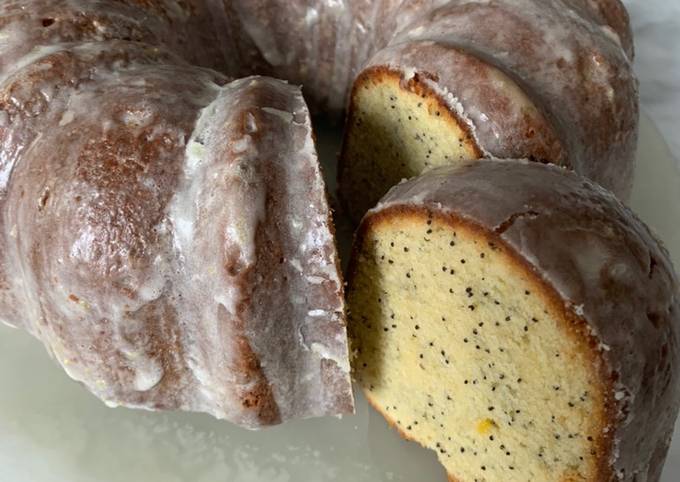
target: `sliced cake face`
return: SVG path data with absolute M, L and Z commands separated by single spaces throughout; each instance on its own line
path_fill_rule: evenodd
M 556 297 L 537 276 L 513 255 L 512 251 L 493 237 L 452 217 L 432 216 L 425 210 L 405 211 L 392 208 L 368 219 L 358 240 L 350 278 L 350 330 L 356 376 L 372 405 L 405 436 L 435 451 L 453 480 L 518 481 L 601 480 L 600 455 L 607 453 L 611 442 L 602 428 L 606 425 L 607 392 L 597 361 L 581 325 L 575 324 Z
M 680 312 L 679 283 L 666 250 L 647 227 L 614 195 L 593 182 L 557 166 L 525 161 L 478 160 L 452 167 L 437 168 L 393 188 L 361 222 L 350 265 L 348 297 L 355 372 L 369 399 L 404 435 L 435 449 L 452 477 L 459 481 L 554 480 L 659 480 L 680 405 Z
M 367 210 L 374 206 L 380 197 L 403 179 L 408 179 L 432 168 L 479 157 L 481 153 L 470 131 L 470 126 L 466 125 L 435 92 L 424 84 L 415 80 L 404 81 L 401 73 L 384 68 L 365 71 L 356 81 L 347 128 L 346 142 L 342 154 L 343 160 L 341 184 L 342 194 L 352 218 L 358 221 Z

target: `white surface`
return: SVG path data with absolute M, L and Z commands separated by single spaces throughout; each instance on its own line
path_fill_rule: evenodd
M 632 206 L 640 210 L 641 217 L 654 226 L 673 254 L 676 269 L 680 269 L 680 184 L 677 180 L 680 169 L 680 136 L 677 129 L 680 124 L 680 0 L 624 0 L 629 10 L 634 32 L 636 47 L 635 67 L 640 83 L 640 92 L 643 109 L 649 113 L 669 143 L 675 159 L 675 169 L 666 163 L 651 163 L 652 169 L 659 169 L 659 173 L 643 173 L 637 180 Z M 663 482 L 675 482 L 680 480 L 680 425 L 676 424 L 676 433 L 665 467 Z M 643 123 L 640 150 L 642 154 L 655 152 L 654 146 L 650 145 L 655 134 L 649 133 L 650 123 Z M 657 180 L 667 176 L 676 179 L 670 187 Z M 643 158 L 642 165 L 648 165 Z M 655 213 L 653 206 L 659 207 Z
M 261 432 L 248 432 L 203 415 L 180 413 L 155 413 L 107 408 L 66 376 L 50 359 L 39 343 L 22 332 L 0 326 L 0 482 L 7 482 L 280 482 L 322 482 L 331 481 L 370 482 L 393 481 L 444 482 L 445 476 L 432 453 L 402 440 L 359 397 L 357 415 L 338 420 L 330 419 L 299 422 Z M 680 233 L 676 225 L 680 215 L 680 177 L 662 140 L 650 122 L 644 121 L 642 127 L 638 174 L 633 205 L 667 242 L 676 262 L 680 267 Z M 676 440 L 668 460 L 664 482 L 680 481 L 680 440 Z M 325 159 L 332 160 L 334 147 L 327 131 L 321 130 L 319 135 Z M 329 164 L 326 174 L 334 177 L 334 167 Z
M 629 10 L 635 38 L 636 49 L 635 68 L 640 81 L 640 92 L 642 104 L 657 124 L 670 145 L 680 170 L 680 136 L 676 135 L 680 121 L 680 0 L 624 0 Z
M 670 252 L 677 272 L 680 268 L 680 172 L 677 168 L 677 160 L 673 158 L 660 133 L 647 117 L 642 118 L 635 183 L 631 204 L 633 208 L 639 215 L 657 234 L 659 238 L 663 240 Z M 680 482 L 680 424 L 676 423 L 674 440 L 668 455 L 663 476 L 662 482 Z

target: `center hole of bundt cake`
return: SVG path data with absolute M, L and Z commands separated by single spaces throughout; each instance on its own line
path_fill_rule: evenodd
M 595 434 L 602 432 L 602 388 L 586 346 L 570 331 L 561 311 L 543 292 L 541 283 L 509 253 L 478 231 L 448 219 L 429 218 L 425 212 L 373 217 L 359 239 L 359 251 L 350 275 L 349 322 L 356 379 L 361 383 L 371 404 L 388 418 L 403 435 L 435 450 L 450 475 L 460 481 L 537 481 L 592 480 L 597 472 L 593 456 L 598 450 Z
M 341 168 L 343 195 L 352 217 L 357 222 L 366 210 L 372 208 L 387 191 L 403 179 L 408 179 L 432 168 L 451 164 L 461 160 L 479 157 L 476 146 L 465 126 L 462 126 L 441 98 L 416 76 L 405 81 L 400 74 L 384 69 L 368 69 L 356 80 L 346 127 L 346 143 L 342 157 L 344 164 Z

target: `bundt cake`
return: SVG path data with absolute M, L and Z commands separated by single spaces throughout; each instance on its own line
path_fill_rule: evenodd
M 355 374 L 371 404 L 406 437 L 436 450 L 452 481 L 560 481 L 659 480 L 680 403 L 680 289 L 667 252 L 645 225 L 613 195 L 596 184 L 562 168 L 524 161 L 485 160 L 438 168 L 394 188 L 364 218 L 358 232 L 348 274 L 348 321 Z
M 520 157 L 567 166 L 609 188 L 624 200 L 630 195 L 637 138 L 638 111 L 637 84 L 631 69 L 633 50 L 627 15 L 619 1 L 551 0 L 496 0 L 485 2 L 460 1 L 424 2 L 432 5 L 406 27 L 398 31 L 387 47 L 375 53 L 359 74 L 352 91 L 340 170 L 341 193 L 350 215 L 357 222 L 394 184 L 432 168 L 490 155 L 502 158 Z M 418 2 L 410 2 L 416 11 L 422 9 Z
M 110 405 L 202 411 L 252 429 L 294 418 L 351 412 L 353 406 L 349 370 L 342 292 L 328 207 L 314 147 L 309 116 L 300 90 L 277 80 L 253 77 L 227 83 L 222 75 L 195 67 L 171 54 L 144 44 L 113 40 L 105 42 L 62 44 L 32 52 L 30 62 L 3 75 L 0 97 L 0 142 L 2 153 L 0 320 L 23 327 L 42 341 L 68 374 Z
M 259 74 L 302 84 L 312 109 L 332 114 L 342 111 L 355 78 L 343 165 L 344 198 L 356 218 L 395 181 L 421 171 L 419 144 L 426 145 L 433 165 L 489 154 L 521 156 L 568 165 L 625 195 L 629 187 L 636 127 L 636 90 L 630 67 L 632 45 L 626 15 L 618 0 L 497 0 L 486 2 L 427 0 L 326 1 L 318 0 L 11 0 L 0 3 L 0 321 L 24 328 L 41 340 L 66 371 L 109 404 L 149 408 L 200 410 L 251 428 L 296 418 L 352 411 L 342 289 L 327 201 L 317 161 L 308 111 L 298 88 Z

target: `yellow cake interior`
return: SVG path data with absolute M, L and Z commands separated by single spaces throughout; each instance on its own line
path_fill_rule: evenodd
M 593 361 L 592 351 L 581 335 L 565 321 L 564 310 L 543 293 L 545 287 L 503 247 L 489 240 L 494 238 L 452 220 L 418 212 L 394 213 L 371 221 L 355 254 L 349 290 L 349 328 L 352 345 L 354 374 L 370 401 L 403 435 L 437 452 L 448 473 L 459 482 L 564 481 L 596 480 L 599 449 L 603 444 L 604 386 Z
M 342 186 L 342 195 L 349 208 L 351 217 L 358 221 L 390 188 L 404 179 L 410 178 L 435 167 L 452 164 L 464 160 L 479 157 L 478 150 L 465 125 L 461 125 L 455 115 L 442 103 L 441 99 L 422 84 L 413 80 L 406 84 L 402 80 L 400 74 L 383 70 L 367 70 L 356 81 L 347 125 L 346 142 L 343 153 Z

